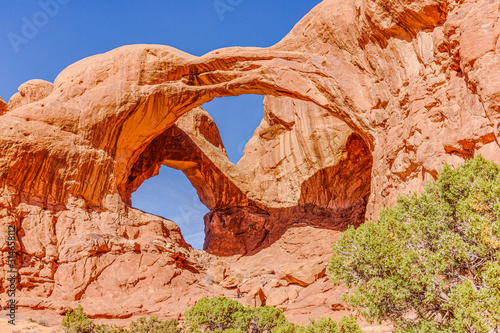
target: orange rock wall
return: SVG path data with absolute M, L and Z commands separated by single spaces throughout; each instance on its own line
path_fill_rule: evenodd
M 294 225 L 311 224 L 326 228 L 339 228 L 377 217 L 380 208 L 394 203 L 398 195 L 421 191 L 426 182 L 434 178 L 445 162 L 456 166 L 477 153 L 500 163 L 500 57 L 497 42 L 500 34 L 498 1 L 390 0 L 325 0 L 304 17 L 282 41 L 269 48 L 226 48 L 196 57 L 166 46 L 150 45 L 127 46 L 79 61 L 62 71 L 52 84 L 38 79 L 23 84 L 7 104 L 0 100 L 0 233 L 5 236 L 9 225 L 17 226 L 20 307 L 55 309 L 61 311 L 84 300 L 93 307 L 95 316 L 112 317 L 124 313 L 170 313 L 171 305 L 181 302 L 187 306 L 199 297 L 216 293 L 202 278 L 213 257 L 187 247 L 173 223 L 129 208 L 131 193 L 163 164 L 183 170 L 211 211 L 205 219 L 208 250 L 219 254 L 258 253 Z M 265 118 L 244 150 L 244 158 L 236 165 L 229 163 L 212 120 L 198 107 L 216 97 L 255 93 L 266 95 Z M 123 299 L 123 294 L 146 295 L 136 308 Z M 7 244 L 1 235 L 2 264 L 5 269 Z M 1 272 L 2 286 L 8 285 Z M 271 298 L 283 299 L 282 293 Z

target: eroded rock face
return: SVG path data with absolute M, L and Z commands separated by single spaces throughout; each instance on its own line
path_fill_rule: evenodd
M 59 170 L 64 182 L 37 186 L 38 180 L 23 185 L 22 180 L 30 178 L 29 171 L 24 169 L 25 176 L 12 179 L 11 173 L 2 175 L 1 183 L 12 185 L 29 197 L 49 198 L 48 192 L 54 192 L 54 204 L 64 203 L 69 195 L 81 196 L 97 207 L 106 195 L 119 193 L 127 203 L 130 193 L 126 189 L 131 170 L 148 144 L 172 125 L 180 115 L 217 96 L 253 93 L 288 96 L 313 102 L 344 122 L 365 141 L 375 159 L 367 214 L 373 218 L 381 206 L 392 203 L 398 194 L 418 189 L 437 172 L 445 159 L 456 164 L 480 149 L 493 158 L 496 149 L 499 118 L 497 110 L 496 65 L 496 6 L 485 1 L 460 3 L 435 1 L 418 1 L 408 5 L 394 1 L 388 7 L 372 1 L 357 3 L 345 0 L 330 0 L 322 3 L 303 19 L 283 41 L 268 49 L 246 48 L 227 48 L 197 58 L 168 47 L 139 45 L 126 47 L 85 59 L 67 68 L 56 79 L 52 93 L 43 100 L 12 109 L 2 123 L 18 122 L 13 130 L 5 129 L 4 133 L 21 142 L 25 134 L 33 135 L 33 142 L 47 141 L 46 146 L 57 146 L 58 142 L 72 141 L 72 149 L 60 147 L 59 153 L 44 160 L 62 159 L 74 169 L 82 169 L 77 159 L 95 161 L 86 169 L 99 171 L 91 177 L 99 181 L 87 182 L 88 174 Z M 480 29 L 470 28 L 471 22 L 484 22 Z M 82 152 L 77 156 L 70 156 L 77 146 Z M 344 33 L 328 33 L 342 26 Z M 481 47 L 470 47 L 478 40 L 482 41 Z M 38 177 L 55 178 L 41 172 Z M 26 129 L 18 134 L 15 129 L 21 127 Z M 31 169 L 40 170 L 40 165 L 32 165 Z M 17 155 L 6 159 L 14 161 Z
M 88 208 L 83 200 L 71 197 L 63 210 L 49 210 L 32 204 L 20 203 L 15 207 L 15 214 L 6 213 L 13 203 L 14 195 L 5 188 L 2 194 L 1 210 L 2 226 L 11 225 L 16 226 L 18 239 L 18 276 L 16 297 L 20 308 L 49 309 L 62 313 L 80 303 L 94 316 L 109 318 L 126 318 L 144 308 L 150 309 L 163 302 L 170 302 L 178 295 L 198 298 L 198 294 L 211 295 L 199 285 L 193 285 L 197 280 L 196 276 L 210 261 L 202 251 L 194 250 L 185 243 L 179 228 L 174 222 L 127 207 L 118 199 L 109 198 L 105 203 L 105 211 Z M 2 242 L 2 266 L 6 265 L 6 244 Z M 170 306 L 165 315 L 178 315 L 178 310 Z M 6 287 L 6 274 L 2 269 L 2 288 Z
M 53 84 L 47 81 L 43 80 L 31 80 L 22 84 L 18 89 L 18 93 L 12 96 L 9 102 L 9 108 L 14 109 L 35 102 L 39 101 L 50 95 L 53 89 Z
M 5 114 L 8 110 L 8 106 L 6 102 L 0 97 L 0 115 L 1 115 Z
M 238 167 L 249 171 L 249 178 L 253 180 L 253 198 L 258 198 L 246 205 L 242 204 L 234 207 L 227 206 L 222 209 L 214 209 L 205 216 L 206 248 L 209 252 L 220 255 L 226 255 L 235 253 L 252 254 L 268 246 L 280 238 L 287 229 L 294 226 L 312 225 L 328 229 L 343 230 L 350 225 L 358 225 L 364 221 L 366 205 L 370 187 L 370 177 L 372 162 L 371 155 L 363 140 L 335 118 L 323 113 L 318 117 L 314 112 L 320 111 L 314 107 L 309 110 L 311 117 L 300 114 L 296 116 L 290 129 L 274 135 L 273 140 L 262 138 L 261 133 L 268 133 L 270 127 L 265 118 L 246 148 Z M 292 113 L 300 109 L 281 109 Z M 269 199 L 273 195 L 278 199 L 273 202 Z M 307 127 L 316 122 L 317 127 Z M 303 105 L 308 102 L 299 102 Z
M 80 303 L 93 311 L 92 315 L 109 318 L 141 313 L 180 314 L 178 304 L 193 305 L 197 298 L 220 294 L 225 280 L 214 288 L 203 278 L 214 257 L 187 247 L 174 223 L 130 208 L 130 194 L 163 164 L 183 170 L 211 211 L 205 219 L 207 249 L 216 254 L 256 253 L 259 265 L 264 261 L 265 250 L 282 239 L 287 232 L 302 224 L 333 230 L 376 217 L 380 208 L 394 203 L 398 195 L 421 190 L 426 182 L 434 178 L 445 161 L 455 166 L 477 153 L 500 163 L 500 58 L 497 41 L 500 34 L 498 2 L 486 0 L 460 2 L 433 0 L 421 0 L 412 2 L 367 0 L 325 0 L 303 18 L 283 41 L 269 48 L 227 48 L 196 57 L 166 46 L 144 45 L 127 46 L 79 61 L 63 71 L 53 83 L 29 80 L 7 104 L 0 102 L 0 231 L 6 236 L 9 224 L 17 228 L 20 307 L 61 311 Z M 216 97 L 253 93 L 266 94 L 265 117 L 245 149 L 244 158 L 235 166 L 228 161 L 213 121 L 198 107 Z M 268 293 L 265 286 L 253 287 L 258 298 L 270 294 L 273 303 L 288 302 L 287 313 L 312 316 L 301 309 L 342 309 L 325 277 L 299 291 L 294 288 Z M 227 288 L 255 273 L 241 270 L 226 283 Z M 1 236 L 3 268 L 7 260 L 5 236 Z M 136 295 L 142 301 L 129 304 L 123 295 Z M 5 269 L 1 273 L 2 287 L 6 288 Z
M 275 241 L 289 228 L 296 225 L 312 225 L 341 230 L 348 225 L 358 225 L 364 221 L 365 207 L 370 188 L 371 155 L 364 141 L 341 121 L 312 103 L 283 97 L 268 96 L 265 100 L 264 119 L 245 149 L 243 157 L 237 165 L 233 165 L 228 159 L 215 123 L 203 109 L 197 107 L 181 117 L 175 124 L 153 140 L 142 153 L 133 167 L 125 190 L 128 198 L 144 180 L 157 174 L 161 165 L 166 165 L 183 171 L 197 191 L 201 201 L 212 211 L 205 217 L 206 235 L 205 249 L 216 255 L 253 254 Z M 355 182 L 343 182 L 348 177 L 357 177 Z

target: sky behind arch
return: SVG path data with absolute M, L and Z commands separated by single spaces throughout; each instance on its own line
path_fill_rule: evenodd
M 106 52 L 120 46 L 130 44 L 159 44 L 168 45 L 198 56 L 219 48 L 233 46 L 245 46 L 268 47 L 282 39 L 304 15 L 320 2 L 319 0 L 144 0 L 105 1 L 101 0 L 5 0 L 1 2 L 0 19 L 0 96 L 6 101 L 16 92 L 19 85 L 31 79 L 43 79 L 52 82 L 63 69 L 76 61 L 95 54 Z M 203 215 L 208 211 L 199 201 L 195 191 L 181 172 L 163 167 L 158 176 L 146 181 L 132 197 L 134 207 L 171 219 L 179 224 L 187 241 L 197 248 L 201 248 L 204 236 Z M 223 141 L 231 161 L 236 162 L 241 156 L 244 146 L 262 119 L 262 96 L 249 95 L 215 100 L 203 106 L 211 114 L 220 130 Z

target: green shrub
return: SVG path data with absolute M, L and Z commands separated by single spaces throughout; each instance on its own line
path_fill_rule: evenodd
M 245 308 L 246 312 L 247 312 L 250 319 L 249 328 L 249 332 L 272 332 L 276 328 L 288 324 L 287 320 L 280 309 L 270 306 L 262 306 L 255 308 Z
M 352 293 L 345 296 L 345 300 L 369 321 L 388 320 L 394 324 L 397 332 L 491 332 L 500 330 L 500 166 L 478 156 L 453 171 L 448 165 L 439 173 L 437 181 L 427 185 L 421 196 L 400 197 L 396 206 L 381 212 L 379 220 L 375 223 L 369 222 L 356 229 L 351 228 L 343 233 L 337 244 L 333 246 L 333 254 L 328 269 L 333 282 L 355 287 Z
M 145 316 L 140 318 L 135 322 L 130 323 L 130 330 L 126 332 L 135 333 L 178 333 L 181 331 L 178 327 L 179 323 L 176 319 L 171 319 L 164 321 L 162 321 L 155 317 L 151 316 L 148 321 Z
M 115 325 L 111 326 L 102 324 L 103 325 L 96 325 L 93 320 L 89 318 L 84 312 L 80 304 L 79 306 L 72 311 L 66 313 L 62 323 L 68 333 L 179 333 L 182 331 L 177 327 L 179 323 L 176 319 L 171 319 L 164 321 L 162 321 L 152 315 L 147 321 L 146 317 L 141 317 L 135 322 L 130 322 L 130 329 L 120 328 Z
M 297 325 L 297 326 L 292 323 L 285 323 L 287 324 L 283 324 L 277 327 L 273 330 L 273 333 L 304 333 L 304 327 Z
M 338 324 L 329 318 L 323 318 L 310 324 L 306 328 L 289 323 L 279 308 L 268 306 L 263 306 L 255 308 L 245 307 L 236 301 L 221 297 L 200 299 L 195 306 L 186 311 L 185 316 L 184 330 L 178 327 L 179 323 L 176 319 L 162 321 L 153 316 L 148 319 L 142 317 L 130 324 L 129 329 L 105 325 L 97 325 L 85 314 L 81 305 L 72 311 L 68 312 L 63 320 L 63 325 L 68 333 L 169 333 L 194 332 L 254 333 L 329 333 L 356 333 L 361 332 L 354 318 L 343 318 Z
M 184 315 L 186 319 L 184 326 L 188 332 L 223 332 L 227 333 L 234 332 L 256 333 L 265 332 L 271 332 L 284 325 L 289 325 L 281 310 L 270 306 L 263 306 L 255 308 L 245 307 L 236 301 L 228 299 L 224 297 L 214 297 L 199 300 L 195 306 L 186 311 Z
M 130 333 L 130 331 L 129 330 L 124 328 L 118 327 L 115 325 L 111 326 L 111 327 L 107 325 L 101 325 L 97 331 L 95 332 L 104 333 Z
M 343 316 L 341 320 L 337 323 L 330 318 L 326 317 L 321 318 L 308 324 L 305 328 L 303 333 L 363 333 L 359 327 L 356 322 L 356 318 L 352 317 L 347 317 Z
M 336 322 L 330 318 L 326 317 L 323 317 L 315 321 L 312 321 L 306 326 L 295 325 L 291 323 L 288 323 L 277 326 L 273 331 L 273 333 L 361 333 L 363 332 L 357 324 L 357 318 L 350 316 L 349 317 L 343 316 L 339 322 Z
M 66 313 L 64 320 L 63 318 L 62 326 L 65 327 L 68 333 L 94 333 L 96 329 L 96 325 L 95 325 L 93 320 L 89 318 L 83 311 L 82 305 L 80 305 L 72 311 Z
M 228 299 L 224 297 L 214 297 L 199 300 L 194 307 L 190 308 L 184 315 L 186 319 L 184 326 L 187 332 L 213 332 L 236 333 L 319 333 L 325 332 L 340 333 L 357 333 L 361 331 L 356 323 L 356 318 L 343 318 L 338 324 L 329 318 L 323 318 L 310 324 L 305 328 L 288 322 L 280 309 L 270 306 L 264 306 L 253 308 L 249 307 L 245 307 L 236 301 Z
M 211 298 L 205 298 L 198 301 L 196 305 L 186 311 L 184 315 L 186 320 L 184 325 L 189 332 L 222 331 L 231 329 L 234 330 L 242 330 L 249 325 L 250 318 L 244 310 L 244 306 L 236 301 L 228 299 L 224 297 L 215 297 Z
M 270 332 L 283 325 L 289 324 L 280 309 L 269 306 L 264 306 L 256 308 L 245 307 L 238 302 L 224 297 L 214 297 L 199 300 L 195 306 L 186 311 L 184 315 L 186 319 L 185 328 L 190 332 L 242 332 L 251 333 Z

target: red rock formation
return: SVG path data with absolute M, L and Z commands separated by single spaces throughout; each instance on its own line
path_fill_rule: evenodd
M 130 196 L 145 180 L 157 174 L 161 164 L 183 171 L 197 191 L 202 202 L 210 209 L 214 209 L 236 205 L 245 204 L 248 200 L 241 190 L 245 188 L 246 176 L 229 161 L 225 151 L 217 128 L 211 117 L 202 108 L 197 108 L 184 115 L 172 126 L 152 141 L 141 154 L 132 169 L 123 191 L 130 202 Z
M 50 95 L 53 89 L 53 84 L 47 81 L 41 80 L 31 80 L 24 83 L 18 88 L 18 92 L 11 97 L 9 101 L 9 108 L 14 109 L 35 102 L 39 101 Z
M 8 110 L 8 106 L 6 102 L 0 97 L 0 115 L 1 115 L 5 114 Z
M 484 0 L 464 1 L 417 0 L 412 2 L 368 0 L 325 0 L 302 19 L 280 43 L 269 48 L 224 48 L 198 58 L 166 46 L 140 45 L 124 47 L 79 61 L 63 71 L 52 84 L 35 80 L 22 85 L 7 106 L 0 101 L 0 231 L 6 236 L 9 224 L 17 227 L 19 306 L 60 311 L 81 302 L 97 317 L 121 317 L 139 313 L 157 313 L 174 316 L 182 310 L 177 304 L 192 305 L 197 298 L 220 293 L 222 287 L 209 285 L 203 277 L 213 256 L 188 248 L 174 223 L 130 208 L 130 194 L 163 164 L 183 170 L 211 211 L 206 218 L 207 250 L 221 254 L 254 253 L 259 267 L 269 246 L 281 240 L 293 226 L 303 224 L 335 229 L 362 222 L 364 216 L 375 219 L 381 207 L 394 203 L 398 195 L 421 190 L 427 181 L 434 178 L 445 161 L 455 166 L 478 152 L 499 163 L 500 100 L 498 3 Z M 266 99 L 266 117 L 245 149 L 245 157 L 235 166 L 228 161 L 212 120 L 198 107 L 216 97 L 252 93 L 273 95 Z M 287 290 L 289 314 L 313 316 L 302 309 L 340 309 L 338 298 L 326 280 L 310 284 L 305 291 Z M 5 268 L 7 244 L 3 238 L 1 264 Z M 285 299 L 281 292 L 271 297 L 276 303 Z M 244 278 L 256 273 L 238 272 Z M 5 270 L 0 275 L 5 289 Z
M 194 109 L 180 118 L 175 124 L 153 140 L 142 153 L 133 167 L 124 191 L 127 198 L 147 179 L 157 174 L 161 165 L 166 165 L 183 171 L 196 189 L 202 202 L 212 211 L 205 217 L 207 239 L 204 248 L 213 254 L 224 255 L 254 253 L 278 239 L 289 227 L 296 225 L 313 225 L 340 230 L 349 225 L 358 225 L 364 221 L 366 198 L 369 194 L 371 163 L 371 155 L 363 140 L 355 134 L 342 122 L 311 103 L 284 98 L 266 97 L 265 116 L 254 137 L 246 147 L 243 157 L 236 167 L 227 157 L 216 126 L 208 114 L 200 108 Z M 344 180 L 356 175 L 357 182 L 344 182 Z
M 294 226 L 310 225 L 337 230 L 343 230 L 349 225 L 358 225 L 364 221 L 366 204 L 370 188 L 370 176 L 372 161 L 370 153 L 362 139 L 354 133 L 349 136 L 338 138 L 344 145 L 338 146 L 330 143 L 324 150 L 303 150 L 304 146 L 298 146 L 298 151 L 282 158 L 269 152 L 276 159 L 275 163 L 260 169 L 262 177 L 268 178 L 270 173 L 278 180 L 273 187 L 268 181 L 269 192 L 273 192 L 275 185 L 286 202 L 278 200 L 270 207 L 257 200 L 248 206 L 227 207 L 222 210 L 213 210 L 205 216 L 206 234 L 205 248 L 213 254 L 226 255 L 234 253 L 253 254 L 275 242 L 288 229 Z M 307 155 L 317 151 L 321 152 L 331 161 L 327 161 L 320 155 L 316 155 L 317 164 L 308 164 Z M 326 141 L 319 131 L 315 131 L 315 140 L 308 140 L 318 145 L 336 141 Z M 308 178 L 296 170 L 301 167 L 307 168 L 309 173 L 318 170 Z M 297 163 L 301 153 L 305 154 L 305 162 Z M 301 191 L 285 190 L 295 185 Z M 332 167 L 325 167 L 326 162 L 335 163 Z M 242 164 L 250 160 L 243 155 Z M 276 145 L 276 152 L 284 146 Z M 281 186 L 279 179 L 286 179 Z M 293 198 L 294 194 L 300 194 L 299 198 Z M 289 163 L 282 160 L 290 157 Z M 294 163 L 296 168 L 286 165 Z M 261 158 L 262 163 L 270 163 Z M 336 147 L 338 151 L 331 151 Z

